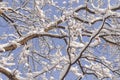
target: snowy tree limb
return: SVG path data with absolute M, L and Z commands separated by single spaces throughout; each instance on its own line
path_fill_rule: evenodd
M 31 39 L 44 36 L 56 38 L 60 38 L 60 39 L 68 36 L 64 35 L 62 36 L 53 34 L 45 33 L 40 34 L 42 33 L 38 34 L 40 33 L 32 33 L 34 34 L 29 34 L 25 36 L 20 38 L 21 39 L 16 40 L 11 43 L 2 44 L 1 47 L 2 47 L 6 50 L 4 51 L 8 51 L 16 49 L 18 47 L 16 43 L 21 44 L 18 46 L 23 45 L 26 43 L 27 43 L 27 41 L 31 40 Z
M 10 72 L 2 67 L 0 67 L 0 73 L 4 74 L 6 76 L 11 80 L 19 80 L 15 75 L 14 73 L 14 75 Z

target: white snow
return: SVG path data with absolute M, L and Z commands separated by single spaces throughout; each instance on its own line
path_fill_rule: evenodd
M 0 52 L 5 52 L 5 48 L 4 50 L 3 45 L 0 44 Z
M 85 44 L 79 42 L 73 41 L 71 41 L 70 46 L 73 47 L 77 48 L 81 48 L 85 46 Z
M 94 47 L 100 44 L 101 41 L 99 37 L 95 38 L 95 39 L 90 45 L 90 47 Z

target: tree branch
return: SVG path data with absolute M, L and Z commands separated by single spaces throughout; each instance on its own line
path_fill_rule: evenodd
M 14 50 L 15 49 L 21 45 L 23 45 L 28 41 L 34 38 L 45 36 L 50 37 L 56 38 L 60 38 L 60 39 L 68 36 L 65 35 L 61 36 L 56 34 L 42 33 L 32 33 L 34 34 L 29 34 L 20 38 L 20 39 L 15 40 L 10 43 L 7 43 L 0 46 L 3 46 L 3 49 L 6 51 Z M 3 52 L 2 50 L 1 52 Z
M 67 21 L 66 17 L 62 16 L 61 17 L 60 19 L 56 21 L 51 24 L 52 23 L 48 24 L 48 25 L 47 29 L 46 27 L 44 31 L 47 32 L 50 30 L 51 30 L 57 27 L 57 25 L 65 21 L 66 19 Z M 79 12 L 81 10 L 86 10 L 86 8 L 87 8 L 87 11 L 94 14 L 96 13 L 94 12 L 86 7 L 86 6 L 87 5 L 83 5 L 78 7 L 74 10 L 73 11 L 69 16 L 73 15 L 74 12 Z M 67 15 L 67 17 L 68 17 L 68 16 Z
M 99 30 L 92 36 L 90 40 L 86 45 L 81 51 L 79 55 L 78 53 L 78 56 L 73 60 L 72 65 L 76 63 L 82 56 L 82 55 L 84 52 L 89 46 L 94 38 L 99 34 L 102 29 L 103 29 L 104 25 L 106 19 L 104 17 L 103 22 Z
M 18 79 L 17 79 L 15 75 L 12 74 L 12 73 L 5 69 L 1 67 L 0 68 L 0 73 L 4 74 L 5 75 L 11 80 L 20 80 Z

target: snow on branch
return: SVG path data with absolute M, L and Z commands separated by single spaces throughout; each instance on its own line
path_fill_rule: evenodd
M 108 3 L 108 7 L 106 8 L 100 8 L 95 6 L 93 2 L 93 0 L 92 0 L 91 4 L 93 8 L 94 10 L 95 8 L 95 13 L 107 14 L 105 13 L 108 11 L 109 11 L 113 13 L 115 12 L 112 12 L 120 9 L 120 4 L 113 6 L 110 5 L 110 0 L 108 0 L 109 2 Z M 116 14 L 119 14 L 119 13 L 116 12 Z M 109 12 L 108 14 L 110 14 Z M 119 16 L 120 15 L 118 15 L 118 16 Z
M 61 36 L 56 34 L 44 33 L 34 33 L 32 34 L 33 33 L 26 35 L 23 37 L 22 37 L 19 39 L 13 41 L 5 44 L 1 44 L 0 47 L 1 52 L 13 50 L 20 46 L 21 45 L 25 45 L 23 44 L 28 43 L 26 42 L 34 38 L 45 36 L 55 38 L 60 38 L 60 39 L 68 36 L 64 35 Z
M 11 73 L 11 72 L 12 71 L 7 68 L 0 66 L 0 73 L 4 74 L 6 76 L 11 80 L 19 80 L 16 76 Z
M 113 6 L 110 7 L 110 9 L 116 11 L 114 10 L 119 10 L 120 8 L 120 4 Z
M 51 30 L 57 27 L 57 25 L 65 21 L 66 20 L 68 19 L 66 18 L 70 16 L 74 14 L 72 13 L 79 12 L 81 10 L 86 10 L 86 7 L 88 11 L 89 12 L 95 14 L 94 11 L 93 11 L 90 9 L 87 8 L 86 6 L 87 5 L 81 5 L 79 6 L 71 12 L 70 13 L 69 15 L 65 16 L 66 15 L 61 16 L 61 18 L 54 22 L 49 23 L 47 26 L 47 29 L 46 27 L 44 31 L 47 32 L 50 30 Z
M 88 23 L 94 24 L 96 22 L 104 20 L 103 19 L 102 17 L 95 17 L 94 19 L 90 20 L 85 20 L 83 17 L 83 19 L 78 16 L 74 16 L 73 18 L 84 23 L 90 24 Z M 109 10 L 108 11 L 107 13 L 109 13 L 104 17 L 109 18 L 111 16 L 115 16 L 119 18 L 120 17 L 120 13 L 116 12 L 113 12 Z

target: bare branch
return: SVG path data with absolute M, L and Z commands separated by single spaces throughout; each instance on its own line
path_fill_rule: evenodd
M 103 19 L 103 22 L 101 26 L 97 32 L 92 36 L 90 40 L 86 45 L 81 51 L 77 57 L 76 57 L 72 63 L 73 64 L 75 64 L 81 57 L 84 52 L 88 47 L 92 41 L 100 32 L 103 28 L 104 27 L 105 19 Z

